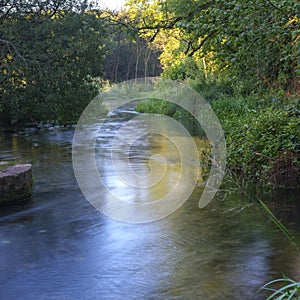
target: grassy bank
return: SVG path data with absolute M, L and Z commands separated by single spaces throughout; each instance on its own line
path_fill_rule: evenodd
M 300 105 L 295 102 L 295 99 L 288 98 L 281 95 L 269 96 L 250 95 L 245 97 L 224 96 L 212 103 L 212 107 L 216 113 L 223 127 L 225 133 L 227 145 L 227 150 L 228 168 L 240 176 L 246 178 L 256 184 L 273 189 L 281 188 L 290 189 L 295 189 L 300 188 Z
M 300 189 L 300 105 L 297 97 L 289 97 L 283 92 L 270 93 L 266 95 L 260 94 L 249 94 L 236 93 L 224 83 L 217 81 L 206 84 L 195 80 L 187 83 L 205 97 L 211 105 L 220 120 L 225 134 L 227 147 L 227 166 L 230 171 L 256 185 L 272 190 L 281 188 L 288 189 Z M 166 114 L 178 120 L 191 120 L 191 115 L 173 104 L 166 101 L 159 101 L 152 99 L 142 103 L 136 109 L 141 112 Z

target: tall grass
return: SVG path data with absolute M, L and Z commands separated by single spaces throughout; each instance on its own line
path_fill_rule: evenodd
M 267 204 L 256 194 L 249 192 L 250 188 L 246 178 L 241 178 L 236 174 L 232 171 L 228 170 L 227 169 L 225 178 L 228 183 L 230 188 L 219 190 L 225 192 L 225 198 L 228 193 L 236 193 L 238 192 L 244 194 L 245 198 L 252 202 L 255 201 L 261 206 L 267 215 L 281 232 L 286 236 L 291 243 L 295 246 L 297 250 L 300 250 L 300 242 L 294 236 L 286 227 L 272 212 L 269 208 Z
M 227 193 L 232 193 L 240 192 L 250 201 L 256 200 L 260 205 L 275 225 L 288 239 L 296 248 L 298 250 L 300 250 L 300 243 L 290 231 L 286 227 L 272 212 L 264 201 L 257 195 L 254 196 L 248 192 L 249 188 L 246 180 L 240 179 L 234 173 L 227 171 L 226 177 L 231 187 L 227 189 L 221 190 Z M 258 290 L 260 292 L 264 290 L 271 292 L 271 293 L 266 300 L 300 300 L 300 283 L 292 279 L 288 278 L 284 276 L 284 277 L 273 280 L 268 282 L 264 285 Z
M 282 278 L 270 281 L 260 288 L 260 291 L 264 290 L 272 292 L 272 294 L 266 299 L 269 300 L 300 300 L 300 282 L 297 282 L 289 278 L 285 277 Z M 273 286 L 279 285 L 278 284 L 282 285 L 282 287 L 277 289 Z

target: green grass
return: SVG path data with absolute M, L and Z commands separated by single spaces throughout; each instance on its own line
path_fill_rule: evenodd
M 269 300 L 300 300 L 300 282 L 297 282 L 289 278 L 285 277 L 277 279 L 276 279 L 269 282 L 262 287 L 261 287 L 259 291 L 265 290 L 271 292 L 271 295 L 266 299 Z M 279 288 L 273 287 L 278 285 L 278 283 L 281 287 Z

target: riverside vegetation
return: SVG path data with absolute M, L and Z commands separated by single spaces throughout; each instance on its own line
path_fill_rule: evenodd
M 0 3 L 0 123 L 2 127 L 32 125 L 38 128 L 43 125 L 60 125 L 75 124 L 84 108 L 102 88 L 112 83 L 134 78 L 160 75 L 167 78 L 184 82 L 200 93 L 209 102 L 223 126 L 227 144 L 228 172 L 264 191 L 271 192 L 276 189 L 300 189 L 300 41 L 300 2 L 288 0 L 254 1 L 232 0 L 177 0 L 127 0 L 124 9 L 117 11 L 99 10 L 96 1 L 55 1 L 45 0 L 25 1 L 7 0 Z M 137 111 L 167 114 L 179 120 L 194 122 L 189 114 L 165 101 L 151 99 L 137 106 Z M 209 153 L 203 153 L 202 162 L 209 166 Z M 286 299 L 295 299 L 296 293 Z
M 244 2 L 240 0 L 186 1 L 162 1 L 128 0 L 124 9 L 118 12 L 97 9 L 96 1 L 22 1 L 8 0 L 0 5 L 0 24 L 2 29 L 0 39 L 0 81 L 0 122 L 1 126 L 32 124 L 38 128 L 44 124 L 59 125 L 75 124 L 84 108 L 102 88 L 111 83 L 139 77 L 160 75 L 166 78 L 183 81 L 201 94 L 211 105 L 222 125 L 226 136 L 228 168 L 237 175 L 267 189 L 300 189 L 300 115 L 299 98 L 300 48 L 299 3 L 285 0 Z M 190 115 L 180 109 L 175 109 L 170 103 L 149 101 L 137 107 L 139 111 L 164 113 L 181 120 L 190 120 Z
M 293 1 L 276 0 L 272 1 L 166 1 L 162 3 L 154 1 L 149 6 L 145 2 L 131 0 L 137 5 L 131 10 L 137 23 L 143 28 L 143 34 L 153 39 L 159 39 L 164 46 L 161 61 L 164 67 L 162 75 L 167 78 L 184 81 L 201 94 L 211 105 L 223 126 L 227 145 L 228 174 L 233 174 L 242 180 L 252 183 L 261 190 L 271 192 L 277 189 L 300 189 L 300 107 L 299 102 L 300 74 L 300 23 L 299 16 L 300 4 Z M 299 283 L 285 277 L 268 283 L 261 288 L 272 292 L 269 299 L 299 299 Z M 170 114 L 177 119 L 192 117 L 180 109 L 176 111 L 167 108 L 174 105 L 165 102 L 151 99 L 137 106 L 139 111 Z M 292 235 L 258 196 L 254 196 L 275 224 L 294 244 L 299 245 Z M 209 163 L 209 153 L 204 153 L 202 161 Z M 272 286 L 279 283 L 284 285 L 277 290 Z M 155 17 L 149 17 L 151 11 Z M 138 10 L 139 5 L 145 9 Z
M 293 1 L 278 0 L 274 1 L 252 1 L 248 3 L 239 0 L 227 1 L 150 1 L 152 2 L 131 0 L 128 6 L 128 11 L 131 21 L 143 37 L 162 47 L 161 61 L 163 68 L 162 77 L 183 81 L 201 94 L 211 105 L 222 125 L 226 136 L 228 169 L 240 177 L 244 178 L 265 190 L 284 189 L 300 189 L 300 81 L 300 42 L 300 21 L 299 16 L 300 4 Z M 150 100 L 138 106 L 138 111 L 164 113 L 178 119 L 186 119 L 191 117 L 180 109 L 172 109 L 173 104 Z
M 235 95 L 233 91 L 228 90 L 227 85 L 223 87 L 217 82 L 205 84 L 196 79 L 188 83 L 193 87 L 208 100 L 219 119 L 224 130 L 227 146 L 227 164 L 229 169 L 241 178 L 245 178 L 250 182 L 269 191 L 282 188 L 287 189 L 300 189 L 300 105 L 293 99 L 287 97 L 282 93 L 267 95 L 251 94 L 246 96 L 240 95 Z M 193 117 L 180 108 L 171 110 L 172 105 L 165 101 L 151 99 L 138 105 L 137 110 L 141 112 L 162 113 L 170 115 L 176 119 L 180 120 Z M 209 153 L 204 153 L 203 159 L 207 164 Z M 215 92 L 215 97 L 213 94 L 213 89 Z

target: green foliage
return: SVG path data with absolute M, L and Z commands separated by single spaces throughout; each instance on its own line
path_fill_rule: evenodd
M 219 67 L 225 69 L 227 73 L 231 75 L 235 81 L 247 81 L 249 86 L 248 89 L 256 89 L 262 87 L 268 87 L 276 84 L 286 88 L 295 77 L 299 66 L 297 59 L 299 51 L 295 38 L 299 35 L 299 20 L 297 16 L 297 11 L 299 11 L 299 4 L 294 1 L 261 1 L 257 0 L 252 2 L 238 1 L 218 1 L 216 6 L 211 10 L 216 19 L 216 25 L 220 30 L 221 36 L 218 37 L 219 41 L 215 40 L 215 47 L 217 47 L 215 54 Z
M 175 111 L 175 109 L 172 109 L 173 104 L 168 101 L 159 99 L 147 99 L 147 100 L 140 102 L 139 103 L 136 108 L 137 111 L 143 113 L 163 114 L 168 116 L 172 116 Z
M 252 94 L 246 97 L 235 95 L 230 87 L 223 82 L 212 81 L 208 85 L 206 80 L 197 80 L 189 80 L 190 85 L 196 88 L 200 93 L 208 98 L 223 127 L 227 144 L 227 163 L 228 169 L 234 172 L 241 178 L 245 178 L 250 182 L 269 190 L 281 188 L 295 189 L 300 187 L 300 104 L 290 98 L 286 98 L 281 91 L 273 96 L 263 96 Z M 191 116 L 184 110 L 167 101 L 151 99 L 138 104 L 137 110 L 143 112 L 165 114 L 179 120 L 184 124 L 184 120 L 192 120 Z M 209 152 L 201 153 L 201 161 L 208 165 Z
M 137 78 L 150 77 L 155 77 L 160 75 L 161 71 L 160 63 L 158 59 L 160 52 L 159 50 L 148 43 L 143 38 L 137 37 L 133 39 L 125 33 L 119 30 L 111 35 L 109 46 L 109 52 L 105 61 L 105 78 L 115 83 Z
M 168 101 L 160 99 L 148 99 L 141 102 L 140 101 L 135 110 L 141 113 L 146 113 L 161 114 L 169 116 L 180 122 L 188 130 L 191 135 L 198 136 L 206 136 L 202 128 L 196 119 L 187 111 L 178 105 Z
M 174 62 L 173 63 L 170 67 L 166 68 L 162 74 L 162 77 L 167 78 L 173 80 L 183 80 L 187 78 L 191 79 L 195 79 L 198 77 L 199 73 L 199 67 L 196 62 L 194 58 L 190 57 L 185 57 L 181 60 L 178 60 Z
M 273 280 L 264 285 L 259 291 L 264 290 L 272 292 L 272 294 L 266 299 L 269 300 L 299 300 L 300 298 L 300 282 L 297 282 L 289 278 L 285 277 L 279 279 Z M 280 288 L 276 288 L 276 287 L 279 283 L 281 286 Z
M 105 21 L 96 13 L 85 11 L 85 7 L 74 1 L 57 3 L 55 8 L 51 6 L 51 1 L 40 2 L 40 10 L 35 6 L 37 1 L 29 1 L 15 10 L 8 7 L 1 7 L 6 13 L 0 18 L 1 26 L 1 41 L 3 46 L 0 53 L 1 57 L 0 77 L 1 83 L 0 90 L 1 94 L 0 103 L 0 123 L 9 123 L 28 122 L 36 124 L 42 122 L 56 122 L 63 124 L 76 121 L 84 108 L 93 98 L 97 93 L 99 88 L 93 78 L 103 76 L 104 57 L 107 51 L 105 47 L 107 33 Z
M 200 94 L 201 94 L 206 101 L 211 104 L 213 102 L 226 96 L 234 95 L 233 94 L 234 92 L 232 87 L 228 81 L 224 79 L 219 79 L 212 75 L 209 76 L 205 78 L 205 77 L 198 74 L 198 76 L 193 80 L 187 80 L 186 83 Z
M 299 1 L 288 1 L 284 0 L 268 1 L 255 0 L 250 2 L 242 0 L 227 0 L 207 1 L 201 0 L 155 1 L 133 0 L 129 2 L 129 7 L 132 11 L 131 17 L 140 30 L 140 34 L 156 41 L 163 51 L 161 58 L 164 69 L 164 73 L 168 78 L 175 79 L 194 78 L 195 71 L 206 73 L 217 73 L 219 77 L 224 76 L 230 79 L 233 85 L 239 85 L 240 92 L 247 93 L 267 88 L 278 87 L 288 90 L 298 91 L 299 87 L 299 74 L 300 70 L 299 51 L 300 22 L 299 15 L 300 6 Z M 190 57 L 194 58 L 196 64 L 191 63 Z M 201 57 L 205 60 L 201 67 Z
M 274 97 L 270 106 L 270 100 L 254 96 L 250 96 L 245 99 L 241 97 L 225 97 L 217 101 L 212 104 L 213 108 L 222 124 L 225 133 L 227 144 L 227 157 L 228 167 L 240 175 L 246 177 L 253 182 L 271 188 L 300 188 L 300 105 L 288 103 L 280 98 Z

